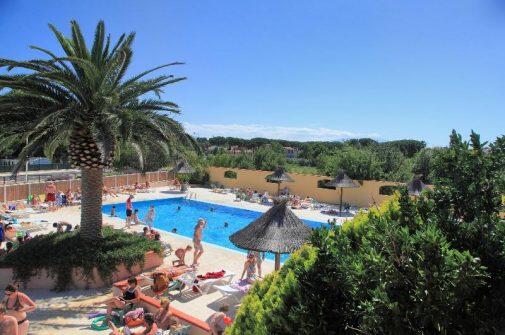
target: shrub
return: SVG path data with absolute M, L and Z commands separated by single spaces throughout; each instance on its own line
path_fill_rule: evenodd
M 279 272 L 269 276 L 262 282 L 257 284 L 244 300 L 229 334 L 334 334 L 355 333 L 378 334 L 425 334 L 462 332 L 473 323 L 472 316 L 476 306 L 473 298 L 476 291 L 485 285 L 485 272 L 479 261 L 467 251 L 462 252 L 452 248 L 436 225 L 424 223 L 418 214 L 411 214 L 414 205 L 404 191 L 402 196 L 385 206 L 360 216 L 363 222 L 343 228 L 319 229 L 312 236 L 312 246 L 306 246 L 292 256 Z
M 46 269 L 51 276 L 56 277 L 56 290 L 66 290 L 72 285 L 72 268 L 82 268 L 86 279 L 91 279 L 92 271 L 95 266 L 104 282 L 110 282 L 114 271 L 122 262 L 128 269 L 137 264 L 142 265 L 144 261 L 144 256 L 147 251 L 154 251 L 161 255 L 163 248 L 159 242 L 153 241 L 140 236 L 106 227 L 103 230 L 103 237 L 100 242 L 90 245 L 80 238 L 78 231 L 66 233 L 53 233 L 36 236 L 11 253 L 0 259 L 0 267 L 13 267 L 15 279 L 24 282 L 28 280 L 42 269 Z
M 435 191 L 427 191 L 413 201 L 403 187 L 393 199 L 358 215 L 340 227 L 336 226 L 315 230 L 310 244 L 298 252 L 280 270 L 256 285 L 241 306 L 229 334 L 501 334 L 505 327 L 505 221 L 499 218 L 501 204 L 499 176 L 505 162 L 496 157 L 501 154 L 499 139 L 488 153 L 477 135 L 472 133 L 470 142 L 465 142 L 453 131 L 449 147 L 437 153 L 434 163 Z
M 224 177 L 230 179 L 236 179 L 237 177 L 237 173 L 233 171 L 229 170 L 228 170 L 224 172 Z

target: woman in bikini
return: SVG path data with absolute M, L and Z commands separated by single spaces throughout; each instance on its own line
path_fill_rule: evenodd
M 257 266 L 256 262 L 256 258 L 254 254 L 250 252 L 247 256 L 247 259 L 244 264 L 244 268 L 240 279 L 242 280 L 244 276 L 245 273 L 246 275 L 246 279 L 245 279 L 249 284 L 253 284 L 258 278 L 256 274 L 256 266 Z
M 137 279 L 135 277 L 131 277 L 127 280 L 128 286 L 123 293 L 122 297 L 114 297 L 105 301 L 99 302 L 94 303 L 93 305 L 101 305 L 105 304 L 107 307 L 107 317 L 110 317 L 111 313 L 114 308 L 123 309 L 129 304 L 134 304 L 138 302 L 140 297 L 140 288 L 138 285 Z
M 36 305 L 26 294 L 19 292 L 17 287 L 11 284 L 5 288 L 5 296 L 3 302 L 7 310 L 7 314 L 13 317 L 17 320 L 18 326 L 18 331 L 19 335 L 24 335 L 28 334 L 29 325 L 29 321 L 27 318 L 27 313 L 32 311 L 36 309 Z

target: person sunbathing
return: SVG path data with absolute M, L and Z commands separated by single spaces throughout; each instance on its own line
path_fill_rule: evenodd
M 157 272 L 161 272 L 166 274 L 167 275 L 169 280 L 171 281 L 177 277 L 187 272 L 190 272 L 196 270 L 194 269 L 196 268 L 185 265 L 180 266 L 176 267 L 173 266 L 157 270 Z
M 154 235 L 152 233 L 149 229 L 148 227 L 144 227 L 141 236 L 145 237 L 149 239 L 153 239 Z
M 154 315 L 154 320 L 158 327 L 158 329 L 164 330 L 168 330 L 173 326 L 177 325 L 177 321 L 174 319 L 172 314 L 169 309 L 170 305 L 170 300 L 167 298 L 162 298 L 160 301 L 160 307 Z
M 192 249 L 193 248 L 189 245 L 188 245 L 184 248 L 179 248 L 175 251 L 175 255 L 177 258 L 177 260 L 175 260 L 172 262 L 174 266 L 177 262 L 178 264 L 178 266 L 182 266 L 186 265 L 185 263 L 185 259 L 186 253 L 191 251 Z
M 161 295 L 167 290 L 169 286 L 170 280 L 166 272 L 160 271 L 158 271 L 151 274 L 152 284 L 150 287 L 152 292 L 157 296 Z
M 128 286 L 124 291 L 122 297 L 115 297 L 108 299 L 104 301 L 94 303 L 93 305 L 107 305 L 107 310 L 106 314 L 109 319 L 111 314 L 114 308 L 123 309 L 129 305 L 134 304 L 138 302 L 141 294 L 137 279 L 135 277 L 131 277 L 127 279 Z
M 157 325 L 154 321 L 154 316 L 150 313 L 146 313 L 144 316 L 145 329 L 140 331 L 136 331 L 132 332 L 126 325 L 122 331 L 118 328 L 110 321 L 108 322 L 109 328 L 113 331 L 109 334 L 114 335 L 154 335 L 158 334 L 158 329 L 159 329 Z

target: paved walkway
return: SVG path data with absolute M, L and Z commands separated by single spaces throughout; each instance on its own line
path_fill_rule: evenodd
M 94 309 L 90 306 L 93 301 L 112 295 L 110 290 L 71 291 L 62 293 L 58 293 L 47 290 L 30 290 L 26 292 L 37 302 L 38 309 L 28 316 L 32 322 L 30 334 L 44 335 L 89 334 L 105 334 L 109 332 L 97 332 L 89 329 L 90 322 L 85 315 Z M 240 277 L 245 259 L 244 254 L 212 244 L 204 243 L 205 252 L 202 257 L 198 273 L 204 273 L 223 269 L 237 273 L 236 278 Z M 212 290 L 209 294 L 199 295 L 188 292 L 180 296 L 176 295 L 173 302 L 173 306 L 187 313 L 204 320 L 217 310 L 221 304 L 230 302 L 222 300 L 220 293 Z M 264 212 L 271 207 L 245 202 L 234 202 L 235 196 L 231 194 L 219 194 L 203 188 L 195 188 L 190 191 L 196 193 L 196 200 Z M 80 211 L 79 207 L 67 207 L 55 212 L 32 215 L 32 217 L 43 218 L 51 222 L 61 220 L 65 220 L 73 224 L 79 224 Z M 135 201 L 176 197 L 183 196 L 179 193 L 169 192 L 167 188 L 158 188 L 152 193 L 141 193 L 136 195 Z M 184 246 L 192 242 L 189 238 L 179 235 L 161 231 L 162 240 L 168 242 L 175 248 Z M 302 218 L 317 221 L 326 222 L 330 216 L 324 215 L 314 210 L 295 210 L 296 214 Z M 111 224 L 118 228 L 125 227 L 122 219 L 114 218 L 104 215 L 104 222 Z M 262 267 L 264 274 L 273 271 L 273 261 L 265 260 Z M 121 195 L 117 198 L 109 198 L 104 203 L 118 203 L 126 201 L 126 195 Z M 175 257 L 171 256 L 165 258 L 165 266 L 171 265 Z M 140 231 L 142 227 L 135 227 L 131 230 Z M 234 306 L 232 312 L 236 311 Z

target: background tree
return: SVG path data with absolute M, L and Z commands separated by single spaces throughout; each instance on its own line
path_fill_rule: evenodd
M 339 150 L 334 150 L 331 155 L 320 157 L 318 168 L 323 175 L 333 176 L 340 170 L 344 170 L 349 177 L 353 179 L 366 180 L 377 180 L 381 178 L 381 164 L 376 153 L 369 149 L 359 149 L 352 146 L 346 146 Z
M 75 166 L 80 168 L 82 177 L 81 236 L 86 239 L 95 240 L 100 239 L 102 222 L 101 206 L 102 170 L 110 165 L 118 148 L 123 148 L 122 152 L 135 153 L 138 159 L 139 167 L 144 168 L 149 153 L 155 151 L 160 158 L 169 158 L 186 146 L 197 147 L 196 142 L 187 134 L 179 123 L 168 117 L 167 113 L 179 113 L 177 104 L 161 98 L 163 87 L 184 80 L 170 75 L 163 75 L 148 79 L 144 78 L 156 70 L 181 63 L 166 64 L 128 78 L 126 76 L 133 54 L 132 44 L 136 34 L 123 35 L 112 45 L 110 36 L 106 36 L 103 22 L 98 23 L 91 49 L 87 46 L 78 24 L 71 21 L 71 37 L 66 37 L 51 24 L 50 27 L 64 52 L 62 58 L 41 47 L 31 47 L 44 53 L 48 58 L 25 61 L 0 59 L 0 68 L 19 69 L 17 73 L 8 73 L 0 76 L 0 90 L 5 89 L 0 97 L 0 113 L 5 131 L 0 146 L 6 146 L 14 138 L 21 138 L 21 143 L 28 142 L 19 154 L 20 161 L 15 167 L 14 173 L 19 169 L 27 158 L 42 148 L 50 155 L 60 147 L 68 148 L 70 161 Z
M 278 167 L 282 167 L 286 164 L 286 160 L 285 156 L 284 149 L 279 143 L 274 143 L 260 147 L 254 154 L 254 165 L 256 169 L 261 170 L 266 170 L 270 171 L 274 170 Z

